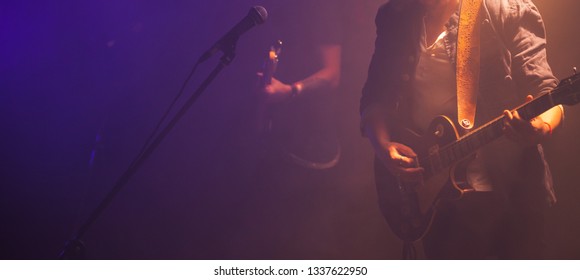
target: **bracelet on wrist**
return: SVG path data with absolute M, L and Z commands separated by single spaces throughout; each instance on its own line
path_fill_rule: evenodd
M 301 83 L 297 82 L 298 83 L 293 83 L 291 86 L 291 97 L 293 97 L 298 96 L 301 91 L 302 91 L 303 87 L 303 85 Z

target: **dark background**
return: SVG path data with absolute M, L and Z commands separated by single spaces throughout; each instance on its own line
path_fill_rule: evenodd
M 43 1 L 3 1 L 0 7 L 0 163 L 0 259 L 55 259 L 61 247 L 129 164 L 178 90 L 197 57 L 259 2 L 214 0 L 210 1 L 62 1 L 50 3 Z M 296 212 L 304 216 L 304 222 L 290 225 L 312 234 L 307 241 L 298 236 L 293 239 L 295 250 L 292 254 L 282 251 L 274 255 L 260 254 L 260 241 L 249 237 L 247 233 L 268 231 L 267 226 L 242 215 L 250 195 L 234 174 L 239 174 L 239 162 L 244 162 L 243 147 L 237 133 L 246 120 L 249 93 L 266 46 L 260 45 L 260 25 L 240 38 L 236 58 L 194 106 L 88 232 L 84 239 L 87 246 L 87 257 L 95 259 L 215 259 L 270 258 L 385 259 L 399 258 L 401 246 L 379 214 L 373 185 L 370 146 L 358 133 L 358 100 L 372 50 L 376 9 L 382 1 L 352 1 L 348 8 L 343 22 L 345 37 L 342 85 L 336 99 L 337 119 L 344 152 L 337 179 L 320 193 L 306 211 Z M 566 122 L 545 148 L 553 171 L 559 203 L 549 211 L 547 224 L 549 259 L 580 259 L 580 191 L 577 187 L 580 176 L 580 149 L 575 145 L 580 137 L 580 107 L 566 108 Z M 576 33 L 576 21 L 580 3 L 574 0 L 536 0 L 544 17 L 548 34 L 549 60 L 557 77 L 570 76 L 572 66 L 580 65 L 579 38 Z M 217 56 L 201 66 L 186 93 L 190 93 L 217 61 Z M 91 169 L 89 163 L 93 150 L 95 155 Z

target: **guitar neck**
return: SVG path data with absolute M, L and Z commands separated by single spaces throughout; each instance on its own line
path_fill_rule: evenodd
M 469 156 L 479 149 L 497 139 L 503 135 L 504 116 L 502 115 L 469 133 L 439 150 L 439 156 L 442 167 L 448 167 Z M 520 106 L 515 109 L 523 120 L 529 121 L 535 117 L 555 106 L 551 93 L 546 93 L 527 103 Z

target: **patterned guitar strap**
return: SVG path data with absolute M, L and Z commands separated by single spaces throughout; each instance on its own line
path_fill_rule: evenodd
M 458 118 L 458 123 L 466 130 L 473 128 L 475 121 L 477 94 L 479 87 L 480 45 L 480 9 L 482 4 L 482 0 L 462 0 L 461 2 L 457 44 L 456 75 Z

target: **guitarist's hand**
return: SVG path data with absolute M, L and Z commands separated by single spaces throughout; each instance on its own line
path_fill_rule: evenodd
M 552 130 L 551 125 L 544 121 L 541 116 L 536 117 L 529 121 L 527 121 L 521 118 L 516 110 L 511 111 L 507 110 L 504 110 L 505 121 L 504 124 L 504 130 L 506 137 L 516 142 L 526 146 L 534 145 L 540 143 L 550 135 Z M 533 96 L 529 95 L 525 98 L 527 102 L 533 100 Z
M 382 144 L 381 151 L 377 151 L 378 156 L 382 162 L 391 173 L 395 175 L 401 180 L 405 182 L 420 182 L 422 179 L 423 168 L 417 167 L 418 165 L 416 159 L 417 155 L 411 148 L 403 144 L 395 142 L 387 142 Z
M 266 85 L 262 88 L 262 92 L 266 95 L 267 101 L 269 103 L 278 103 L 287 100 L 291 97 L 292 89 L 291 85 L 286 84 L 272 77 L 270 84 Z M 262 75 L 262 73 L 258 73 L 258 77 Z

